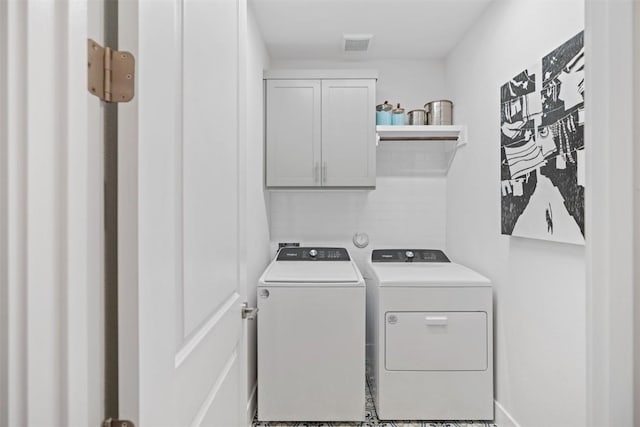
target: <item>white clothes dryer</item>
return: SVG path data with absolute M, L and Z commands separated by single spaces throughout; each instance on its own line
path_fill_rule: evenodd
M 452 263 L 441 250 L 392 249 L 373 251 L 365 272 L 367 291 L 367 371 L 378 417 L 387 420 L 491 420 L 494 416 L 493 378 L 493 334 L 492 285 L 488 279 L 461 265 Z
M 263 421 L 362 421 L 365 417 L 365 287 L 362 275 L 345 248 L 312 248 L 286 247 L 281 249 L 275 259 L 266 269 L 259 282 L 258 295 L 258 420 Z

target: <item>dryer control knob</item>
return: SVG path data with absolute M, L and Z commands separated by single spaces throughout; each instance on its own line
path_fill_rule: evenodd
M 413 251 L 406 251 L 405 254 L 406 257 L 410 259 L 414 258 L 415 255 Z
M 314 249 L 312 249 L 309 251 L 309 255 L 313 258 L 314 258 L 318 255 L 318 251 Z

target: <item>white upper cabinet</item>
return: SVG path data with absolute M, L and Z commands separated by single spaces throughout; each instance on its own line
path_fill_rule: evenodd
M 375 86 L 375 80 L 357 80 L 322 80 L 322 174 L 323 186 L 349 186 L 353 187 L 364 186 L 375 187 L 376 169 Z
M 359 77 L 354 72 L 328 71 L 321 72 L 289 70 L 265 73 L 266 83 L 266 187 L 375 187 L 376 167 L 375 89 L 375 73 L 368 72 Z M 347 76 L 350 78 L 335 78 L 338 76 Z
M 319 186 L 321 182 L 321 82 L 317 80 L 267 80 L 266 137 L 267 186 L 282 187 Z

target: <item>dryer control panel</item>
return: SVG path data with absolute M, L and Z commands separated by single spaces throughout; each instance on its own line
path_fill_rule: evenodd
M 446 263 L 450 262 L 449 258 L 441 250 L 425 249 L 386 249 L 384 250 L 374 250 L 372 253 L 372 262 L 417 262 L 426 263 L 430 262 L 435 263 Z
M 279 252 L 276 259 L 278 261 L 350 261 L 349 254 L 345 248 L 309 247 L 284 247 Z

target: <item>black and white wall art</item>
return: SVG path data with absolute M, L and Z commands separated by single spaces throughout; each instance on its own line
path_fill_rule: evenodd
M 584 118 L 584 32 L 581 32 L 542 58 L 540 62 L 518 74 L 500 87 L 501 103 L 501 221 L 502 234 L 578 244 L 584 244 L 584 197 L 585 181 Z

